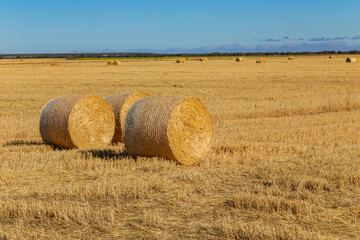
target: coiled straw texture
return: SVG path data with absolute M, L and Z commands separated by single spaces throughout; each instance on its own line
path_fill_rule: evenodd
M 111 106 L 112 107 L 115 118 L 115 125 L 116 123 L 114 136 L 111 142 L 123 142 L 123 134 L 125 126 L 125 119 L 128 112 L 132 105 L 137 101 L 144 98 L 150 97 L 151 95 L 150 93 L 142 92 L 130 92 L 132 93 L 127 93 L 106 97 L 105 99 Z
M 100 97 L 94 96 L 74 96 L 70 97 L 63 97 L 52 100 L 46 105 L 41 115 L 40 124 L 40 133 L 45 143 L 54 145 L 63 148 L 82 148 L 86 149 L 91 148 L 98 148 L 103 147 L 110 143 L 114 133 L 115 125 L 115 119 L 110 105 Z
M 133 156 L 162 157 L 176 161 L 181 164 L 190 165 L 200 162 L 210 150 L 213 133 L 213 129 L 210 115 L 207 109 L 198 99 L 190 97 L 183 98 L 175 97 L 151 97 L 137 101 L 130 109 L 126 117 L 124 137 L 125 146 L 129 154 Z

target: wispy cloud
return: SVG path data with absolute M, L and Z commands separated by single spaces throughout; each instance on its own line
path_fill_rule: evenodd
M 358 36 L 355 36 L 351 39 L 356 40 L 360 40 L 360 35 L 356 35 Z
M 324 51 L 326 50 L 331 51 L 341 51 L 360 50 L 360 44 L 349 44 L 343 41 L 325 41 L 321 42 L 300 42 L 270 43 L 255 45 L 243 45 L 237 44 L 229 45 L 211 46 L 207 46 L 196 48 L 172 48 L 156 50 L 146 49 L 134 49 L 126 51 L 128 52 L 144 52 L 167 53 L 200 53 L 223 52 L 235 52 L 235 50 L 238 52 L 298 52 L 307 51 L 311 52 Z
M 308 39 L 308 41 L 314 41 L 312 42 L 323 41 L 330 41 L 343 40 L 348 38 L 348 36 L 344 36 L 346 37 L 331 37 L 333 38 L 326 37 L 316 38 L 316 37 Z
M 282 40 L 283 39 L 275 39 L 269 38 L 263 41 L 270 42 L 278 42 Z
M 289 37 L 287 36 L 285 36 L 281 39 L 288 40 L 289 40 Z

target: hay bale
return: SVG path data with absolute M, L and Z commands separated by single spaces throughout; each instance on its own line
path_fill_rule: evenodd
M 112 64 L 115 65 L 119 65 L 120 63 L 120 61 L 118 60 L 114 60 Z
M 328 57 L 331 59 L 335 59 L 337 57 L 333 55 L 332 55 Z
M 114 133 L 115 125 L 115 118 L 111 107 L 106 101 L 99 97 L 95 96 L 73 96 L 71 97 L 63 97 L 52 100 L 45 107 L 41 115 L 40 124 L 40 133 L 45 143 L 55 145 L 62 148 L 81 148 L 86 149 L 103 147 L 111 142 Z
M 107 61 L 107 65 L 113 65 L 113 62 L 111 61 Z
M 199 99 L 190 97 L 183 98 L 179 97 L 150 97 L 138 101 L 132 106 L 127 115 L 125 123 L 124 142 L 128 153 L 133 156 L 157 157 L 163 157 L 177 162 L 184 165 L 191 165 L 201 161 L 211 148 L 211 142 L 213 134 L 213 128 L 209 112 Z
M 115 118 L 115 132 L 113 137 L 112 142 L 123 142 L 123 136 L 126 116 L 132 105 L 136 102 L 141 99 L 146 98 L 151 96 L 151 94 L 144 92 L 131 92 L 133 93 L 128 93 L 120 94 L 113 96 L 106 97 L 105 99 L 112 107 Z
M 288 60 L 295 60 L 295 57 L 294 56 L 290 56 L 289 58 L 288 56 Z
M 206 57 L 202 57 L 198 60 L 206 62 L 208 61 L 208 58 Z
M 184 63 L 187 61 L 183 58 L 179 58 L 181 59 L 177 59 L 176 62 L 177 63 Z
M 354 63 L 359 61 L 355 58 L 353 57 L 351 57 L 353 58 L 348 57 L 346 60 L 347 63 Z
M 256 63 L 266 63 L 267 61 L 265 59 L 261 58 L 262 59 L 258 59 L 257 58 Z
M 241 57 L 237 57 L 236 60 L 236 62 L 242 62 L 246 59 L 245 58 Z

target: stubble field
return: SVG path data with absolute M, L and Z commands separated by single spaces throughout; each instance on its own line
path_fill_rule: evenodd
M 118 66 L 107 66 L 105 61 L 27 60 L 0 60 L 0 239 L 179 239 L 360 239 L 360 63 L 347 64 L 344 57 L 333 59 L 319 57 L 300 57 L 293 61 L 281 57 L 269 58 L 267 64 L 256 64 L 253 57 L 239 64 L 233 60 L 188 61 L 177 65 L 174 60 L 168 61 L 141 60 L 124 61 Z M 113 145 L 105 149 L 89 150 L 58 150 L 42 143 L 39 131 L 39 120 L 43 106 L 51 99 L 62 96 L 93 94 L 103 97 L 132 91 L 143 91 L 162 96 L 174 95 L 199 97 L 208 108 L 212 116 L 215 134 L 211 152 L 201 164 L 194 166 L 184 166 L 159 158 L 133 158 L 128 156 L 123 145 Z

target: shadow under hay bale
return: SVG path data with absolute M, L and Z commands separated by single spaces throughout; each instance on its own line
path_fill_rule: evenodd
M 213 128 L 211 118 L 209 112 L 199 99 L 188 97 L 184 98 L 178 97 L 151 97 L 137 101 L 131 108 L 126 116 L 124 138 L 125 146 L 130 156 L 159 157 L 163 157 L 177 162 L 184 165 L 191 165 L 200 162 L 210 152 L 213 133 Z
M 89 159 L 89 155 L 90 156 L 94 158 L 99 158 L 105 160 L 120 160 L 131 157 L 127 152 L 126 150 L 120 151 L 118 151 L 110 149 L 96 149 L 92 150 L 83 150 L 79 152 L 86 158 L 84 159 Z
M 7 141 L 4 145 L 3 143 L 3 147 L 14 146 L 23 146 L 25 145 L 30 146 L 34 146 L 45 145 L 45 143 L 41 141 L 37 141 L 29 140 L 31 141 L 19 140 L 14 140 L 12 141 Z
M 113 137 L 115 126 L 115 118 L 111 107 L 106 101 L 99 97 L 95 96 L 74 96 L 70 97 L 65 97 L 54 99 L 47 104 L 43 110 L 40 121 L 40 133 L 45 143 L 62 148 L 82 148 L 87 149 L 104 147 L 110 143 Z
M 125 123 L 125 119 L 128 112 L 132 105 L 137 101 L 144 98 L 150 97 L 151 95 L 150 93 L 142 92 L 130 92 L 132 93 L 127 93 L 106 97 L 105 99 L 111 106 L 112 107 L 115 118 L 115 131 L 114 136 L 112 140 L 112 142 L 123 142 L 123 136 Z

